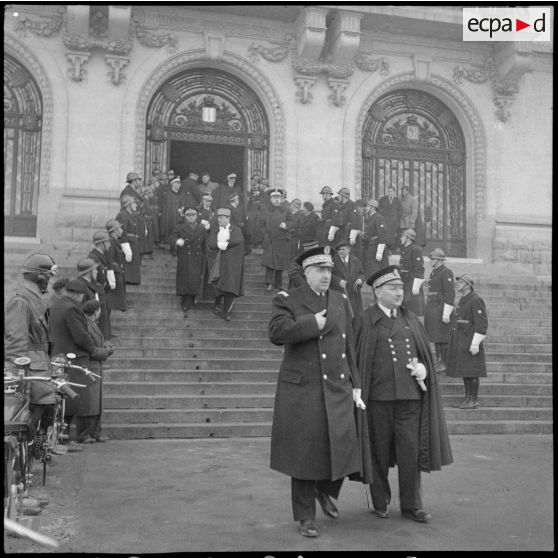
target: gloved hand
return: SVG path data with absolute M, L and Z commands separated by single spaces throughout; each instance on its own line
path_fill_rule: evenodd
M 182 238 L 178 238 L 176 242 L 176 245 L 180 247 L 183 247 L 185 244 L 185 240 Z
M 210 224 L 207 220 L 203 219 L 200 222 L 201 225 L 207 230 L 209 230 L 210 226 Z
M 339 282 L 341 288 L 344 289 L 346 288 L 347 282 L 346 280 L 342 280 L 342 278 Z
M 444 303 L 443 314 L 442 319 L 443 323 L 449 324 L 450 322 L 450 317 L 453 310 L 453 306 Z
M 480 350 L 480 343 L 486 338 L 485 334 L 476 333 L 475 331 L 469 350 L 470 352 L 473 356 L 478 354 Z
M 353 290 L 355 293 L 359 291 L 359 290 L 362 286 L 362 281 L 359 277 L 355 282 L 353 286 Z
M 126 262 L 130 263 L 132 260 L 132 251 L 129 243 L 125 242 L 120 244 L 124 253 Z
M 331 225 L 328 234 L 328 241 L 331 242 L 334 240 L 335 235 L 339 229 L 339 227 Z
M 412 294 L 414 295 L 418 295 L 420 291 L 420 286 L 421 286 L 424 279 L 416 278 L 413 279 Z
M 325 327 L 326 319 L 327 321 L 326 315 L 327 309 L 322 310 L 322 311 L 315 314 L 314 315 L 318 325 L 319 330 L 321 331 Z
M 480 349 L 479 345 L 471 344 L 469 350 L 470 352 L 473 356 L 478 354 Z
M 357 236 L 360 231 L 357 229 L 351 229 L 349 237 L 349 241 L 351 246 L 353 246 L 355 245 Z
M 411 376 L 415 377 L 422 391 L 426 391 L 427 389 L 424 381 L 426 378 L 427 373 L 424 364 L 418 362 L 418 360 L 416 357 L 411 360 L 413 361 L 409 363 L 405 366 L 411 371 Z
M 377 248 L 376 257 L 376 261 L 379 262 L 382 260 L 383 254 L 385 248 L 385 244 L 379 244 Z
M 113 290 L 116 288 L 116 283 L 114 270 L 108 268 L 107 273 L 107 279 L 109 286 L 110 289 Z
M 279 228 L 283 229 L 287 229 L 287 227 L 285 223 L 286 222 L 281 222 L 279 226 Z
M 359 389 L 353 388 L 352 392 L 353 400 L 357 408 L 362 409 L 362 410 L 366 409 L 366 405 L 365 404 L 361 398 L 361 389 Z

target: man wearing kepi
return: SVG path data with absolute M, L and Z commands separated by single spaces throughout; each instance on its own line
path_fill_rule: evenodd
M 284 354 L 278 377 L 271 437 L 271 468 L 291 477 L 291 491 L 294 520 L 300 522 L 300 534 L 309 537 L 318 537 L 318 529 L 315 523 L 316 498 L 327 516 L 336 519 L 340 516 L 331 498 L 338 497 L 344 477 L 361 471 L 354 407 L 365 408 L 360 396 L 360 380 L 355 361 L 350 311 L 346 295 L 329 289 L 333 264 L 329 246 L 308 250 L 298 257 L 297 261 L 303 269 L 306 281 L 303 285 L 286 293 L 281 290 L 272 301 L 272 316 L 268 326 L 268 334 L 272 343 L 284 346 Z
M 430 340 L 435 346 L 437 361 L 435 365 L 436 372 L 442 372 L 446 370 L 450 325 L 450 319 L 454 305 L 455 293 L 453 272 L 445 266 L 446 255 L 440 248 L 435 248 L 429 255 L 432 265 L 432 269 L 429 279 L 424 325 Z
M 451 377 L 459 377 L 463 378 L 465 389 L 465 399 L 455 406 L 462 409 L 476 409 L 478 405 L 479 378 L 487 376 L 484 347 L 483 341 L 486 337 L 488 321 L 485 302 L 474 290 L 474 281 L 469 274 L 463 274 L 456 278 L 456 289 L 460 298 L 455 309 L 450 326 L 450 338 L 448 352 L 447 375 Z
M 453 462 L 436 375 L 433 366 L 428 337 L 416 315 L 401 306 L 403 299 L 403 283 L 398 266 L 391 265 L 379 270 L 366 281 L 374 290 L 377 302 L 366 309 L 355 324 L 356 356 L 362 383 L 362 398 L 367 408 L 367 420 L 358 423 L 362 453 L 362 482 L 369 484 L 374 508 L 373 513 L 380 518 L 388 518 L 391 493 L 388 477 L 389 468 L 397 462 L 398 472 L 400 508 L 403 517 L 425 524 L 431 516 L 423 510 L 421 494 L 421 471 L 429 472 Z

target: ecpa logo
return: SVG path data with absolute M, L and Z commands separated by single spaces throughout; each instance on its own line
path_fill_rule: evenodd
M 463 41 L 550 41 L 550 27 L 552 23 L 551 8 L 542 8 L 531 6 L 524 7 L 485 7 L 463 8 Z

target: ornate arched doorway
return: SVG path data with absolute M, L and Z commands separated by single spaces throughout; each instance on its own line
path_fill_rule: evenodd
M 394 185 L 398 196 L 403 186 L 408 186 L 412 195 L 418 198 L 419 208 L 426 232 L 426 251 L 439 246 L 450 256 L 466 257 L 465 180 L 465 166 L 466 154 L 464 136 L 459 124 L 451 110 L 439 99 L 425 92 L 411 89 L 403 89 L 387 93 L 378 99 L 369 110 L 363 128 L 362 154 L 363 158 L 362 192 L 363 198 L 378 198 L 385 195 L 388 185 Z
M 200 68 L 183 71 L 169 78 L 154 94 L 147 111 L 146 176 L 150 176 L 154 170 L 171 168 L 183 177 L 189 172 L 210 172 L 213 180 L 223 182 L 227 172 L 234 171 L 238 174 L 237 183 L 246 187 L 250 176 L 257 171 L 263 176 L 268 176 L 269 126 L 267 116 L 263 106 L 255 93 L 242 81 L 230 73 L 216 69 Z
M 12 56 L 5 54 L 4 59 L 4 221 L 4 234 L 8 235 L 33 237 L 36 233 L 40 175 L 41 137 L 43 106 L 41 93 L 37 84 L 27 69 Z

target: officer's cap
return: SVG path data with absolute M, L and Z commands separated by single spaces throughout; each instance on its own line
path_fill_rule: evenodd
M 231 212 L 230 209 L 226 208 L 219 208 L 217 211 L 217 216 L 226 216 L 230 217 L 231 216 Z
M 307 250 L 300 255 L 296 260 L 297 263 L 302 266 L 303 270 L 310 266 L 327 267 L 333 267 L 333 263 L 331 253 L 331 248 L 328 246 L 322 247 L 318 247 Z
M 366 283 L 374 288 L 376 288 L 389 283 L 397 283 L 401 285 L 403 284 L 400 274 L 400 270 L 399 266 L 395 265 L 391 265 L 383 268 L 377 271 L 373 274 L 367 279 Z
M 233 172 L 227 175 L 227 179 L 236 178 L 237 176 L 237 174 Z
M 198 211 L 196 207 L 190 206 L 191 207 L 187 207 L 184 211 L 184 215 L 186 216 L 188 215 L 192 216 L 197 215 Z
M 281 189 L 273 189 L 269 191 L 269 195 L 270 197 L 275 196 L 283 197 L 283 190 Z
M 345 241 L 340 241 L 336 246 L 336 250 L 338 250 L 343 247 L 345 247 L 350 248 L 350 247 L 349 243 Z

